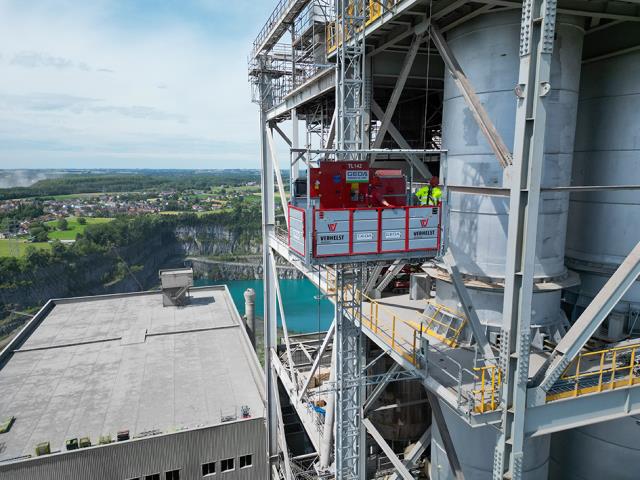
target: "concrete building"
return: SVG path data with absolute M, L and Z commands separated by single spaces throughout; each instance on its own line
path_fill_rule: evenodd
M 0 418 L 11 425 L 7 432 L 0 434 L 0 478 L 5 479 L 64 479 L 153 480 L 200 479 L 215 476 L 230 480 L 267 478 L 263 384 L 260 366 L 227 288 L 217 287 L 190 288 L 183 306 L 163 306 L 163 292 L 152 292 L 50 300 L 25 327 L 0 355 Z M 86 444 L 87 438 L 92 446 L 74 449 L 75 443 Z M 49 453 L 38 455 L 36 449 Z

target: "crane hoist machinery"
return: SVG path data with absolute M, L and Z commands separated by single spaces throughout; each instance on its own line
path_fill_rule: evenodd
M 288 206 L 289 230 L 288 242 L 290 250 L 310 264 L 337 263 L 405 258 L 425 258 L 435 256 L 440 247 L 440 236 L 441 204 L 428 206 L 413 205 L 412 196 L 402 170 L 371 168 L 368 162 L 320 161 L 318 168 L 309 168 L 306 178 L 300 178 L 294 183 L 292 199 Z

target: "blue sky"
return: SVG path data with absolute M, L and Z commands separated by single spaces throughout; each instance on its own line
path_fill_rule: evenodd
M 246 61 L 252 40 L 275 5 L 275 0 L 0 0 L 0 168 L 258 168 L 258 108 L 250 102 Z

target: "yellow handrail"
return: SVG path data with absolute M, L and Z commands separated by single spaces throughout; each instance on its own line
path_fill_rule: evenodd
M 426 323 L 406 321 L 412 328 L 420 330 L 433 337 L 454 348 L 458 346 L 458 338 L 466 324 L 466 319 L 459 313 L 442 305 L 431 303 L 436 312 L 431 316 L 419 312 L 419 316 L 427 319 Z M 440 314 L 445 315 L 444 311 L 450 317 L 461 319 L 460 323 L 455 327 L 436 318 Z M 436 331 L 438 326 L 444 333 Z
M 501 385 L 502 380 L 501 375 L 501 370 L 495 365 L 487 365 L 480 367 L 474 367 L 473 371 L 480 372 L 480 388 L 472 390 L 474 396 L 475 402 L 474 410 L 478 413 L 483 413 L 496 410 L 499 406 L 499 402 L 497 398 L 497 394 Z M 487 380 L 487 372 L 489 372 L 490 380 Z
M 366 310 L 368 317 L 362 309 L 358 309 L 355 305 L 348 310 L 353 318 L 357 318 L 363 326 L 368 328 L 396 353 L 414 366 L 418 366 L 418 351 L 420 347 L 418 336 L 425 332 L 429 333 L 421 323 L 415 328 L 416 322 L 408 321 L 398 317 L 396 312 L 358 290 L 355 290 L 355 296 L 357 300 L 367 299 L 369 306 Z M 502 372 L 496 365 L 487 365 L 473 369 L 478 373 L 475 378 L 480 384 L 480 388 L 471 391 L 474 398 L 474 410 L 477 414 L 496 410 L 500 405 L 498 393 L 502 383 Z M 399 338 L 397 332 L 399 322 L 403 323 L 412 329 L 412 340 Z M 391 327 L 389 331 L 379 321 L 381 309 L 387 312 L 391 321 Z M 459 334 L 462 326 L 451 329 Z
M 402 0 L 388 0 L 384 1 L 385 5 L 383 9 L 383 2 L 379 0 L 369 0 L 368 4 L 365 8 L 365 28 L 383 15 L 385 7 L 387 11 Z M 339 28 L 340 16 L 335 22 L 329 22 L 327 25 L 326 35 L 327 53 L 332 53 L 342 42 L 342 35 Z M 351 2 L 349 8 L 353 9 L 353 3 Z
M 397 353 L 414 365 L 417 365 L 417 331 L 413 328 L 413 340 L 410 347 L 399 341 L 397 333 L 398 322 L 401 322 L 411 327 L 410 323 L 398 317 L 395 312 L 369 297 L 358 291 L 357 294 L 361 299 L 364 298 L 368 300 L 370 304 L 368 312 L 368 317 L 360 311 L 360 319 L 361 324 L 367 327 Z M 381 309 L 387 312 L 392 321 L 391 330 L 389 331 L 382 326 L 379 321 Z M 352 311 L 352 317 L 354 312 Z
M 574 382 L 573 388 L 547 395 L 547 401 L 551 401 L 569 397 L 575 397 L 586 394 L 602 392 L 604 390 L 611 390 L 622 387 L 628 387 L 640 383 L 640 368 L 636 373 L 636 352 L 640 348 L 640 344 L 617 347 L 579 354 L 561 376 L 561 380 Z

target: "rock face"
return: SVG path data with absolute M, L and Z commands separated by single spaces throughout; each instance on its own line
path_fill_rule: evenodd
M 181 252 L 184 256 L 185 262 L 193 267 L 196 278 L 239 280 L 262 279 L 262 243 L 261 232 L 249 230 L 239 231 L 234 225 L 231 229 L 227 225 L 204 224 L 200 225 L 187 225 L 176 227 L 175 234 Z M 284 262 L 278 262 L 280 278 L 301 278 L 299 271 Z
M 47 264 L 25 272 L 21 276 L 12 286 L 1 286 L 2 294 L 0 301 L 4 304 L 22 308 L 45 304 L 48 299 L 76 296 L 81 296 L 140 291 L 152 288 L 158 284 L 158 269 L 183 265 L 178 243 L 169 236 L 165 236 L 102 253 L 94 253 L 81 257 L 79 261 L 70 262 L 64 260 Z M 125 262 L 129 268 L 131 273 L 123 266 Z M 119 270 L 123 270 L 123 274 L 118 274 Z
M 263 275 L 261 261 L 261 257 L 257 257 L 250 262 L 219 261 L 200 257 L 187 257 L 186 262 L 192 266 L 194 270 L 194 274 L 196 278 L 237 280 L 261 279 Z M 295 279 L 302 278 L 302 275 L 296 268 L 279 261 L 277 266 L 280 279 Z
M 158 269 L 193 265 L 196 278 L 241 280 L 262 278 L 261 237 L 258 231 L 208 222 L 174 225 L 160 234 L 125 247 L 78 257 L 71 261 L 50 261 L 22 273 L 8 285 L 0 280 L 0 310 L 23 309 L 42 305 L 51 298 L 108 294 L 152 289 L 158 286 Z M 280 268 L 280 278 L 300 278 L 299 271 L 283 264 Z
M 186 225 L 176 227 L 174 234 L 180 246 L 181 251 L 188 256 L 198 256 L 215 257 L 231 255 L 260 255 L 262 241 L 260 232 L 241 232 L 234 228 L 225 225 L 213 224 L 201 224 L 199 225 Z

